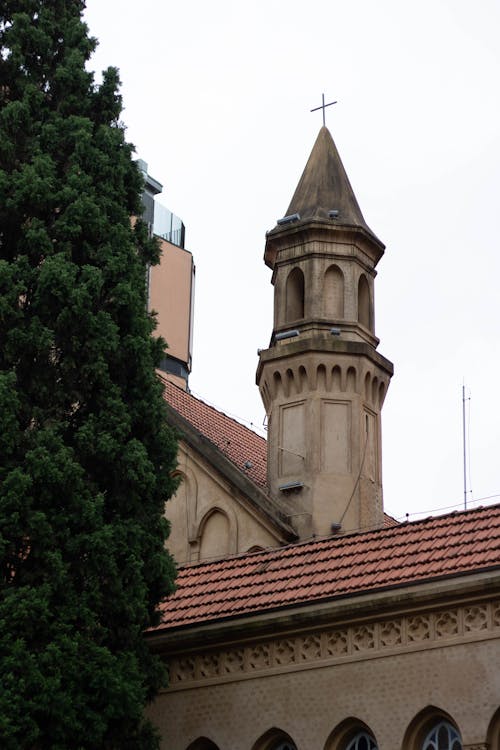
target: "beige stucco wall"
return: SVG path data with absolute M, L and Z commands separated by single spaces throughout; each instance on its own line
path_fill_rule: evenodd
M 411 612 L 377 621 L 354 622 L 350 625 L 272 638 L 259 644 L 248 640 L 230 644 L 219 650 L 192 652 L 171 660 L 171 687 L 158 698 L 149 714 L 162 731 L 163 749 L 186 750 L 191 742 L 201 736 L 209 738 L 222 750 L 260 750 L 258 739 L 272 728 L 279 728 L 291 737 L 299 750 L 334 750 L 329 740 L 336 727 L 352 716 L 371 729 L 380 750 L 418 750 L 403 739 L 413 721 L 427 706 L 434 706 L 454 721 L 460 731 L 465 748 L 485 750 L 488 728 L 500 704 L 500 605 L 497 601 L 448 606 L 423 613 Z
M 314 534 L 321 536 L 331 534 L 332 524 L 340 523 L 345 531 L 383 525 L 382 481 L 381 416 L 382 405 L 389 382 L 389 374 L 370 356 L 337 350 L 339 345 L 330 338 L 316 341 L 316 348 L 306 352 L 301 341 L 279 342 L 271 349 L 262 352 L 258 374 L 259 386 L 269 418 L 268 445 L 268 480 L 272 496 L 278 500 L 284 496 L 279 488 L 290 481 L 304 484 L 300 492 L 290 497 L 291 513 L 310 513 L 310 522 L 305 524 L 300 536 L 307 538 Z
M 212 466 L 181 440 L 178 455 L 178 468 L 182 481 L 177 493 L 166 505 L 166 516 L 171 523 L 171 534 L 167 546 L 179 564 L 206 558 L 248 551 L 254 547 L 276 546 L 281 541 L 278 532 L 266 521 L 265 517 L 252 508 L 241 494 Z
M 169 354 L 187 364 L 190 360 L 190 344 L 191 306 L 193 275 L 193 259 L 191 253 L 163 239 L 159 239 L 161 250 L 160 264 L 150 268 L 149 287 L 149 309 L 156 312 L 158 326 L 155 332 L 167 341 Z
M 270 728 L 277 727 L 287 732 L 294 740 L 299 750 L 323 750 L 331 732 L 347 717 L 356 717 L 369 726 L 378 742 L 379 750 L 401 750 L 405 733 L 413 718 L 427 705 L 434 705 L 446 711 L 456 721 L 465 744 L 485 742 L 489 723 L 500 704 L 500 679 L 499 674 L 500 650 L 498 640 L 479 644 L 457 645 L 435 650 L 288 673 L 223 685 L 215 685 L 163 695 L 158 701 L 152 714 L 162 733 L 164 749 L 183 750 L 199 736 L 207 736 L 222 750 L 250 750 L 258 739 Z

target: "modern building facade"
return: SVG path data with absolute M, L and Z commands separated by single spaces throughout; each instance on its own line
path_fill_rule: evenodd
M 143 160 L 138 161 L 145 181 L 142 199 L 144 210 L 142 218 L 147 223 L 150 233 L 156 236 L 160 245 L 161 253 L 160 264 L 148 268 L 148 308 L 157 314 L 157 334 L 165 339 L 169 346 L 161 365 L 161 369 L 182 388 L 187 388 L 192 361 L 193 317 L 194 306 L 195 268 L 192 254 L 185 248 L 185 228 L 183 222 L 156 199 L 163 189 L 162 185 L 148 174 L 148 166 Z

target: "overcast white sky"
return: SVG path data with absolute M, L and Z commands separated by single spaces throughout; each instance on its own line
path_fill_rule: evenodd
M 385 509 L 399 518 L 448 506 L 463 507 L 462 420 L 462 382 L 470 395 L 470 503 L 474 505 L 500 501 L 500 344 L 499 331 L 500 311 L 500 5 L 497 0 L 342 0 L 267 0 L 239 1 L 88 0 L 87 22 L 101 43 L 92 63 L 98 72 L 110 64 L 120 68 L 128 137 L 154 177 L 164 184 L 163 203 L 182 218 L 186 226 L 186 247 L 194 253 L 197 273 L 192 391 L 227 413 L 260 427 L 264 414 L 255 380 L 257 349 L 267 347 L 272 328 L 272 286 L 263 259 L 265 234 L 285 212 L 321 124 L 321 114 L 309 111 L 321 103 L 321 94 L 339 103 L 327 111 L 327 121 L 368 225 L 387 246 L 376 279 L 376 332 L 381 341 L 379 351 L 395 363 L 395 372 L 383 410 L 383 462 Z

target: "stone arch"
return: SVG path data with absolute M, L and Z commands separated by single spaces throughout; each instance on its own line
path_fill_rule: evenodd
M 347 371 L 346 382 L 346 390 L 349 392 L 357 392 L 357 373 L 355 367 L 349 367 Z
M 206 737 L 199 737 L 193 742 L 188 746 L 187 750 L 219 750 L 218 746 L 212 741 Z
M 364 326 L 370 330 L 372 329 L 372 307 L 370 290 L 366 275 L 361 274 L 358 281 L 358 321 Z
M 381 409 L 385 398 L 385 392 L 386 388 L 385 383 L 381 381 L 379 385 L 378 402 L 379 409 Z
M 363 736 L 371 739 L 371 748 L 369 743 L 360 743 L 368 750 L 374 750 L 378 747 L 375 736 L 367 724 L 355 717 L 349 717 L 341 722 L 330 734 L 324 746 L 324 750 L 351 750 L 351 746 L 356 746 L 355 739 L 359 739 Z
M 500 748 L 500 707 L 495 713 L 491 720 L 488 728 L 487 737 L 487 748 Z
M 221 557 L 223 557 L 229 554 L 234 554 L 237 550 L 237 524 L 236 519 L 233 513 L 229 513 L 225 510 L 217 506 L 212 506 L 205 514 L 200 522 L 198 532 L 200 555 L 199 560 Z
M 406 750 L 424 750 L 424 743 L 432 730 L 442 724 L 452 727 L 456 732 L 459 738 L 461 737 L 459 729 L 457 724 L 449 714 L 440 708 L 433 706 L 428 706 L 418 713 L 410 723 L 405 733 L 404 739 L 402 747 Z M 455 746 L 451 746 L 448 750 L 462 750 L 462 741 L 454 743 Z
M 372 387 L 371 400 L 374 405 L 378 404 L 377 403 L 377 398 L 379 383 L 378 379 L 375 375 L 372 382 Z
M 323 297 L 324 313 L 325 317 L 333 319 L 340 319 L 344 317 L 344 275 L 340 268 L 336 265 L 332 265 L 326 270 L 323 282 Z
M 296 267 L 288 274 L 286 285 L 286 292 L 285 296 L 286 304 L 286 314 L 285 312 L 286 323 L 304 318 L 304 311 L 305 289 L 304 274 L 300 268 Z
M 341 368 L 337 365 L 335 365 L 332 370 L 332 390 L 338 392 L 341 390 Z
M 286 377 L 285 394 L 287 397 L 294 394 L 298 392 L 295 381 L 294 373 L 292 369 L 288 368 L 286 371 Z
M 297 750 L 295 743 L 289 734 L 278 728 L 272 728 L 263 734 L 252 747 L 252 750 Z
M 328 391 L 327 372 L 326 368 L 324 364 L 319 364 L 317 368 L 317 390 Z
M 304 392 L 302 391 L 307 390 L 308 386 L 308 381 L 307 372 L 306 368 L 302 365 L 300 365 L 298 371 L 300 384 L 299 389 L 299 393 Z
M 370 395 L 371 372 L 367 372 L 365 376 L 364 383 L 364 394 L 365 400 L 369 401 Z
M 284 389 L 281 374 L 278 370 L 273 373 L 273 386 L 274 398 L 284 394 Z

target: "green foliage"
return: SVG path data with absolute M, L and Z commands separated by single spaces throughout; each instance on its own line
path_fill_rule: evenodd
M 0 681 L 0 746 L 6 750 L 84 748 L 150 749 L 158 746 L 154 730 L 143 718 L 144 707 L 164 681 L 163 669 L 144 644 L 143 631 L 158 623 L 158 603 L 173 589 L 174 567 L 164 547 L 168 529 L 163 517 L 164 503 L 174 490 L 175 443 L 165 423 L 161 387 L 154 374 L 164 343 L 152 338 L 153 323 L 146 311 L 145 268 L 157 259 L 158 250 L 139 221 L 132 229 L 129 216 L 140 211 L 141 179 L 119 121 L 121 103 L 117 70 L 108 69 L 98 87 L 85 66 L 95 46 L 82 21 L 83 0 L 3 0 L 0 9 Z

